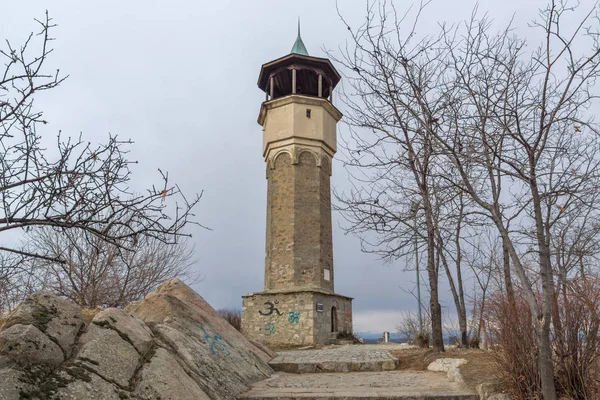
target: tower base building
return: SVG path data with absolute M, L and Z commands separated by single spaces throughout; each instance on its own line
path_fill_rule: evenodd
M 352 299 L 341 295 L 311 290 L 303 291 L 283 291 L 251 293 L 243 297 L 242 305 L 243 315 L 242 330 L 245 335 L 266 344 L 275 345 L 304 345 L 327 344 L 338 336 L 340 332 L 352 332 Z
M 266 163 L 267 191 L 267 215 L 265 269 L 265 287 L 263 291 L 249 294 L 242 297 L 242 332 L 248 337 L 269 345 L 302 345 L 327 344 L 341 333 L 352 334 L 352 298 L 334 293 L 330 178 L 332 171 L 332 160 L 336 151 L 336 125 L 343 115 L 331 103 L 333 90 L 341 78 L 329 60 L 309 56 L 298 32 L 298 37 L 290 54 L 262 66 L 258 84 L 266 94 L 266 100 L 262 104 L 258 120 L 263 129 L 263 154 Z

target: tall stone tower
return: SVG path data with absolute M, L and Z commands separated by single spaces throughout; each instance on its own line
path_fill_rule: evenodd
M 268 184 L 267 201 L 265 272 L 265 286 L 263 291 L 242 296 L 242 331 L 249 337 L 268 344 L 325 344 L 342 332 L 352 333 L 352 319 L 351 298 L 334 293 L 334 268 L 333 263 L 330 182 L 332 159 L 336 151 L 336 125 L 342 115 L 332 104 L 333 90 L 341 77 L 328 59 L 309 56 L 300 36 L 298 27 L 298 36 L 290 54 L 262 65 L 257 86 L 267 94 L 261 107 L 258 122 L 263 128 L 263 155 L 265 159 Z

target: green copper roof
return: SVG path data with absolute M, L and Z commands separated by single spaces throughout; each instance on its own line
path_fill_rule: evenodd
M 301 38 L 300 31 L 300 22 L 298 18 L 298 35 L 290 53 L 292 53 L 309 56 L 307 55 L 309 55 L 307 50 Z

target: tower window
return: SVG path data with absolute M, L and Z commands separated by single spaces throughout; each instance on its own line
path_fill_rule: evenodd
M 311 118 L 311 109 L 306 109 L 306 116 L 307 118 Z

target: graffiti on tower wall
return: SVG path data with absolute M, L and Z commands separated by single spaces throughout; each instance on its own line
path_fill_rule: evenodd
M 275 302 L 268 301 L 263 304 L 265 307 L 265 311 L 260 310 L 258 311 L 260 315 L 265 316 L 271 316 L 274 312 L 279 316 L 283 315 L 276 306 L 279 302 L 278 300 L 273 301 Z
M 265 324 L 265 336 L 271 336 L 275 334 L 276 332 L 276 327 L 274 323 L 273 322 L 269 322 Z
M 300 319 L 300 312 L 290 311 L 289 313 L 288 322 L 291 324 L 298 324 Z

